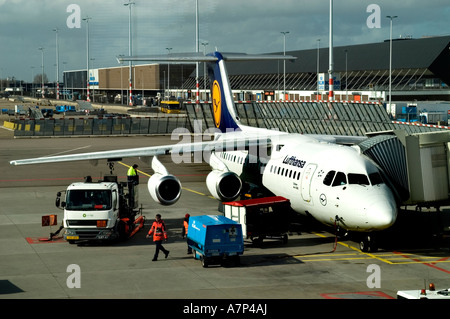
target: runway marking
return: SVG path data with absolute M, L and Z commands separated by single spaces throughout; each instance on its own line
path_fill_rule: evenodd
M 328 299 L 395 299 L 395 298 L 383 292 L 379 291 L 366 291 L 364 292 L 354 292 L 332 293 L 326 293 L 320 294 L 323 298 Z
M 182 187 L 183 190 L 203 196 L 208 197 L 212 199 L 216 199 L 214 197 L 197 191 L 184 187 Z M 144 172 L 140 170 L 136 170 L 140 173 L 150 178 L 151 176 L 151 175 Z M 117 162 L 120 164 L 128 168 L 132 167 L 131 166 L 126 164 L 122 162 Z
M 409 264 L 420 263 L 425 265 L 448 274 L 450 274 L 450 270 L 444 269 L 440 267 L 438 267 L 434 264 L 439 263 L 450 262 L 450 260 L 448 260 L 450 257 L 446 257 L 430 262 L 426 262 L 419 259 L 424 258 L 424 257 L 415 255 L 413 255 L 419 257 L 417 258 L 412 258 L 406 254 L 399 252 L 393 252 L 404 258 L 410 259 L 413 261 L 405 262 L 401 262 L 396 264 Z M 440 258 L 438 257 L 425 257 L 426 258 Z
M 65 238 L 59 237 L 55 238 L 51 240 L 48 240 L 48 238 L 42 237 L 36 238 L 38 237 L 25 237 L 26 241 L 30 244 L 39 244 L 58 243 L 64 243 L 67 241 L 63 239 Z
M 355 253 L 348 253 L 344 254 L 334 253 L 329 253 L 321 254 L 320 257 L 317 255 L 298 255 L 293 257 L 298 259 L 303 258 L 302 261 L 326 261 L 349 260 L 375 259 L 387 264 L 394 265 L 417 264 L 422 264 L 440 271 L 450 274 L 450 270 L 449 270 L 436 266 L 437 263 L 450 263 L 450 256 L 429 256 L 425 255 L 423 256 L 413 252 L 400 252 L 396 251 L 390 252 L 370 253 L 362 252 L 358 248 L 346 243 L 338 241 L 337 243 L 340 245 L 355 251 Z M 328 238 L 327 236 L 313 232 L 317 237 Z M 308 259 L 313 257 L 319 257 L 315 259 Z M 350 256 L 348 257 L 342 257 L 344 256 Z M 319 258 L 323 256 L 324 258 Z

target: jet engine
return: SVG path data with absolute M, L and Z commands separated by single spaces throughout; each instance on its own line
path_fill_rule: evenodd
M 209 173 L 207 177 L 206 182 L 208 189 L 213 196 L 217 199 L 223 201 L 231 201 L 236 199 L 239 195 L 241 191 L 242 187 L 242 182 L 238 175 L 233 172 L 225 171 L 214 170 Z
M 181 190 L 182 188 L 179 179 L 169 173 L 162 163 L 154 156 L 151 164 L 154 174 L 150 178 L 148 182 L 148 189 L 151 196 L 155 201 L 163 205 L 171 205 L 177 202 L 181 195 Z M 148 162 L 148 158 L 141 158 L 141 160 Z
M 148 189 L 151 196 L 155 201 L 163 205 L 171 205 L 177 202 L 181 195 L 181 184 L 179 180 L 174 176 L 170 174 L 164 175 L 159 174 L 155 174 L 150 177 L 148 184 Z

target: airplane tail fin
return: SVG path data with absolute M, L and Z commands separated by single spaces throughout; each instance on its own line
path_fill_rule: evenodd
M 227 72 L 222 54 L 218 52 L 215 52 L 211 54 L 216 57 L 217 61 L 208 63 L 208 73 L 210 78 L 211 88 L 211 95 L 213 114 L 214 125 L 223 133 L 241 130 L 239 117 L 237 116 L 231 89 Z
M 208 73 L 210 78 L 214 123 L 216 127 L 223 133 L 242 130 L 239 118 L 237 115 L 235 107 L 228 75 L 225 64 L 225 62 L 240 61 L 277 60 L 294 60 L 298 58 L 284 55 L 264 55 L 266 54 L 253 55 L 233 53 L 221 53 L 216 51 L 207 55 L 196 53 L 171 54 L 160 56 L 138 57 L 118 57 L 119 63 L 125 61 L 146 61 L 173 62 L 207 62 L 208 68 Z

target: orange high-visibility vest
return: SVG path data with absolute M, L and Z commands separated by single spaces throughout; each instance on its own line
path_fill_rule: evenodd
M 188 228 L 189 224 L 185 219 L 183 222 L 185 230 L 185 234 L 186 236 L 188 232 Z
M 149 235 L 151 236 L 153 233 L 153 241 L 161 241 L 168 238 L 166 231 L 166 228 L 163 220 L 158 221 L 160 222 L 154 221 L 148 234 Z

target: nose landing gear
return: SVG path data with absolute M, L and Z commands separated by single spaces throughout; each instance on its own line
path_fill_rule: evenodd
M 377 243 L 373 234 L 369 234 L 367 235 L 363 235 L 363 236 L 360 241 L 360 250 L 363 252 L 374 252 L 378 251 L 378 247 Z

